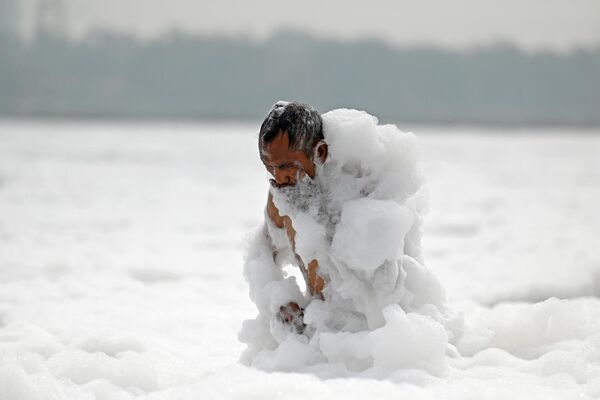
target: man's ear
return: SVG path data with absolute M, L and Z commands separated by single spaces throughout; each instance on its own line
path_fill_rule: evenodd
M 328 146 L 326 142 L 322 141 L 320 141 L 317 145 L 315 149 L 315 155 L 318 160 L 322 163 L 326 161 L 328 154 Z

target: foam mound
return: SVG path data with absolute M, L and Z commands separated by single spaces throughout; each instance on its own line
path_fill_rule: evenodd
M 306 264 L 315 258 L 319 263 L 319 274 L 327 280 L 323 301 L 302 293 L 294 277 L 286 277 L 281 268 L 294 259 L 291 246 L 283 230 L 272 225 L 266 216 L 266 227 L 257 230 L 249 242 L 245 263 L 245 274 L 250 286 L 250 295 L 260 312 L 257 317 L 244 323 L 239 339 L 249 345 L 242 358 L 243 362 L 267 370 L 300 370 L 324 363 L 336 363 L 351 371 L 363 371 L 374 367 L 386 369 L 409 368 L 421 369 L 435 375 L 443 374 L 447 367 L 446 354 L 454 351 L 451 341 L 459 324 L 446 307 L 444 290 L 437 279 L 425 266 L 421 246 L 423 215 L 426 211 L 426 196 L 423 177 L 418 167 L 419 149 L 414 134 L 401 132 L 395 125 L 379 125 L 377 118 L 361 111 L 340 108 L 323 115 L 324 136 L 329 148 L 328 160 L 318 165 L 315 179 L 305 177 L 293 188 L 270 188 L 274 203 L 282 214 L 290 217 L 296 231 L 295 251 Z M 300 335 L 275 317 L 279 306 L 295 301 L 304 308 L 305 331 Z M 279 255 L 274 259 L 273 250 Z

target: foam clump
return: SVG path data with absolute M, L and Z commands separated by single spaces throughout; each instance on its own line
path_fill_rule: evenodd
M 600 340 L 600 308 L 595 305 L 587 299 L 561 300 L 553 297 L 543 302 L 533 304 L 523 303 L 507 303 L 499 305 L 490 310 L 483 308 L 476 312 L 470 313 L 466 321 L 464 334 L 457 343 L 460 353 L 466 356 L 472 356 L 485 350 L 491 348 L 501 349 L 513 355 L 523 359 L 533 359 L 538 358 L 547 353 L 559 349 L 566 350 L 569 346 L 564 344 L 585 340 Z
M 399 257 L 398 241 L 403 241 L 406 234 L 412 225 L 413 218 L 410 210 L 392 201 L 387 201 L 364 199 L 358 199 L 347 202 L 343 207 L 340 221 L 337 227 L 331 248 L 332 257 L 336 258 L 353 269 L 366 272 L 370 275 L 387 260 L 393 260 Z
M 424 265 L 421 244 L 423 214 L 427 208 L 423 177 L 418 168 L 418 144 L 414 134 L 401 132 L 395 125 L 379 125 L 377 118 L 361 111 L 340 108 L 322 115 L 324 135 L 329 151 L 327 161 L 318 164 L 315 179 L 304 177 L 292 188 L 270 188 L 274 203 L 282 215 L 289 216 L 296 232 L 293 247 L 283 229 L 276 228 L 265 215 L 265 228 L 258 229 L 249 241 L 244 271 L 250 286 L 250 295 L 260 312 L 257 317 L 244 323 L 240 338 L 248 347 L 242 358 L 243 362 L 267 370 L 301 370 L 325 363 L 341 364 L 347 371 L 363 371 L 371 369 L 421 369 L 435 375 L 443 374 L 447 368 L 445 356 L 451 345 L 455 320 L 446 307 L 444 290 L 437 279 Z M 294 251 L 306 266 L 312 259 L 319 262 L 318 272 L 326 281 L 322 299 L 301 292 L 294 277 L 285 277 L 281 267 L 295 262 Z M 296 301 L 304 310 L 305 331 L 301 334 L 276 318 L 279 306 Z
M 375 366 L 391 369 L 410 368 L 416 368 L 423 369 L 434 374 L 441 374 L 447 367 L 445 355 L 448 341 L 448 334 L 442 325 L 428 317 L 417 313 L 406 313 L 396 304 L 387 306 L 384 310 L 384 316 L 387 322 L 384 326 L 370 333 L 370 338 L 373 344 L 372 352 Z
M 0 399 L 16 400 L 69 399 L 131 399 L 138 394 L 158 390 L 158 367 L 155 363 L 156 359 L 135 350 L 143 350 L 144 345 L 142 341 L 128 335 L 111 334 L 107 332 L 82 334 L 70 341 L 68 333 L 56 336 L 36 325 L 21 323 L 13 323 L 0 330 Z

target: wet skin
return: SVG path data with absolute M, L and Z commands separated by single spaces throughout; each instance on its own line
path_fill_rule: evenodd
M 316 171 L 315 163 L 301 150 L 294 150 L 289 148 L 289 139 L 287 133 L 281 131 L 272 141 L 264 146 L 261 153 L 261 160 L 267 170 L 273 177 L 271 184 L 277 187 L 294 186 L 299 178 L 300 180 L 305 174 L 314 179 Z
M 267 170 L 273 177 L 270 181 L 272 185 L 279 188 L 294 185 L 307 174 L 312 180 L 317 172 L 314 162 L 302 151 L 290 149 L 288 136 L 286 132 L 280 132 L 272 141 L 264 146 L 261 153 L 261 159 Z M 293 249 L 295 252 L 295 236 L 296 232 L 293 227 L 291 219 L 286 215 L 280 215 L 279 211 L 273 202 L 271 193 L 269 193 L 267 205 L 267 215 L 277 227 L 285 229 Z M 318 261 L 315 259 L 308 262 L 301 260 L 307 266 L 307 280 L 306 284 L 311 294 L 322 298 L 322 291 L 326 282 L 318 275 Z M 281 307 L 279 317 L 282 321 L 292 324 L 295 319 L 303 317 L 300 308 L 296 303 L 291 303 Z M 316 155 L 323 163 L 327 157 L 327 145 L 322 142 L 316 146 Z

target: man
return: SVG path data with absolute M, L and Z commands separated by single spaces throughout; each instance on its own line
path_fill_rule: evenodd
M 324 140 L 321 115 L 309 105 L 297 102 L 278 102 L 273 107 L 261 126 L 259 137 L 259 149 L 261 160 L 272 177 L 270 181 L 272 186 L 279 189 L 293 187 L 302 179 L 314 179 L 317 172 L 316 163 L 324 163 L 328 155 L 328 147 Z M 317 259 L 304 260 L 298 255 L 294 255 L 306 281 L 306 286 L 312 296 L 321 297 L 325 282 L 318 272 L 319 264 Z M 266 216 L 276 228 L 284 229 L 292 249 L 295 253 L 295 232 L 290 216 L 282 215 L 273 202 L 273 196 L 269 192 L 266 209 Z M 302 332 L 302 309 L 297 303 L 292 302 L 281 306 L 279 317 L 282 321 L 296 326 L 298 331 Z M 279 250 L 277 244 L 273 243 L 275 257 Z
M 395 343 L 392 339 L 408 332 L 420 332 L 424 325 L 434 346 L 427 346 L 418 362 L 430 360 L 435 370 L 446 349 L 450 316 L 446 308 L 443 288 L 424 264 L 421 243 L 423 214 L 426 209 L 426 196 L 423 189 L 423 177 L 418 168 L 418 144 L 415 135 L 402 132 L 393 125 L 379 125 L 377 118 L 363 111 L 340 108 L 321 115 L 308 105 L 296 102 L 278 102 L 272 108 L 261 126 L 258 143 L 260 158 L 271 177 L 263 227 L 255 231 L 248 242 L 244 265 L 244 274 L 249 285 L 250 298 L 257 305 L 258 315 L 244 322 L 238 339 L 248 345 L 240 361 L 263 368 L 291 370 L 324 362 L 342 363 L 352 370 L 362 370 L 387 361 L 389 345 L 377 338 L 383 336 L 391 338 L 397 353 L 411 350 Z M 294 277 L 287 277 L 282 267 L 289 263 L 299 265 L 306 283 L 307 293 L 302 294 Z M 392 363 L 402 364 L 403 357 L 393 357 Z

